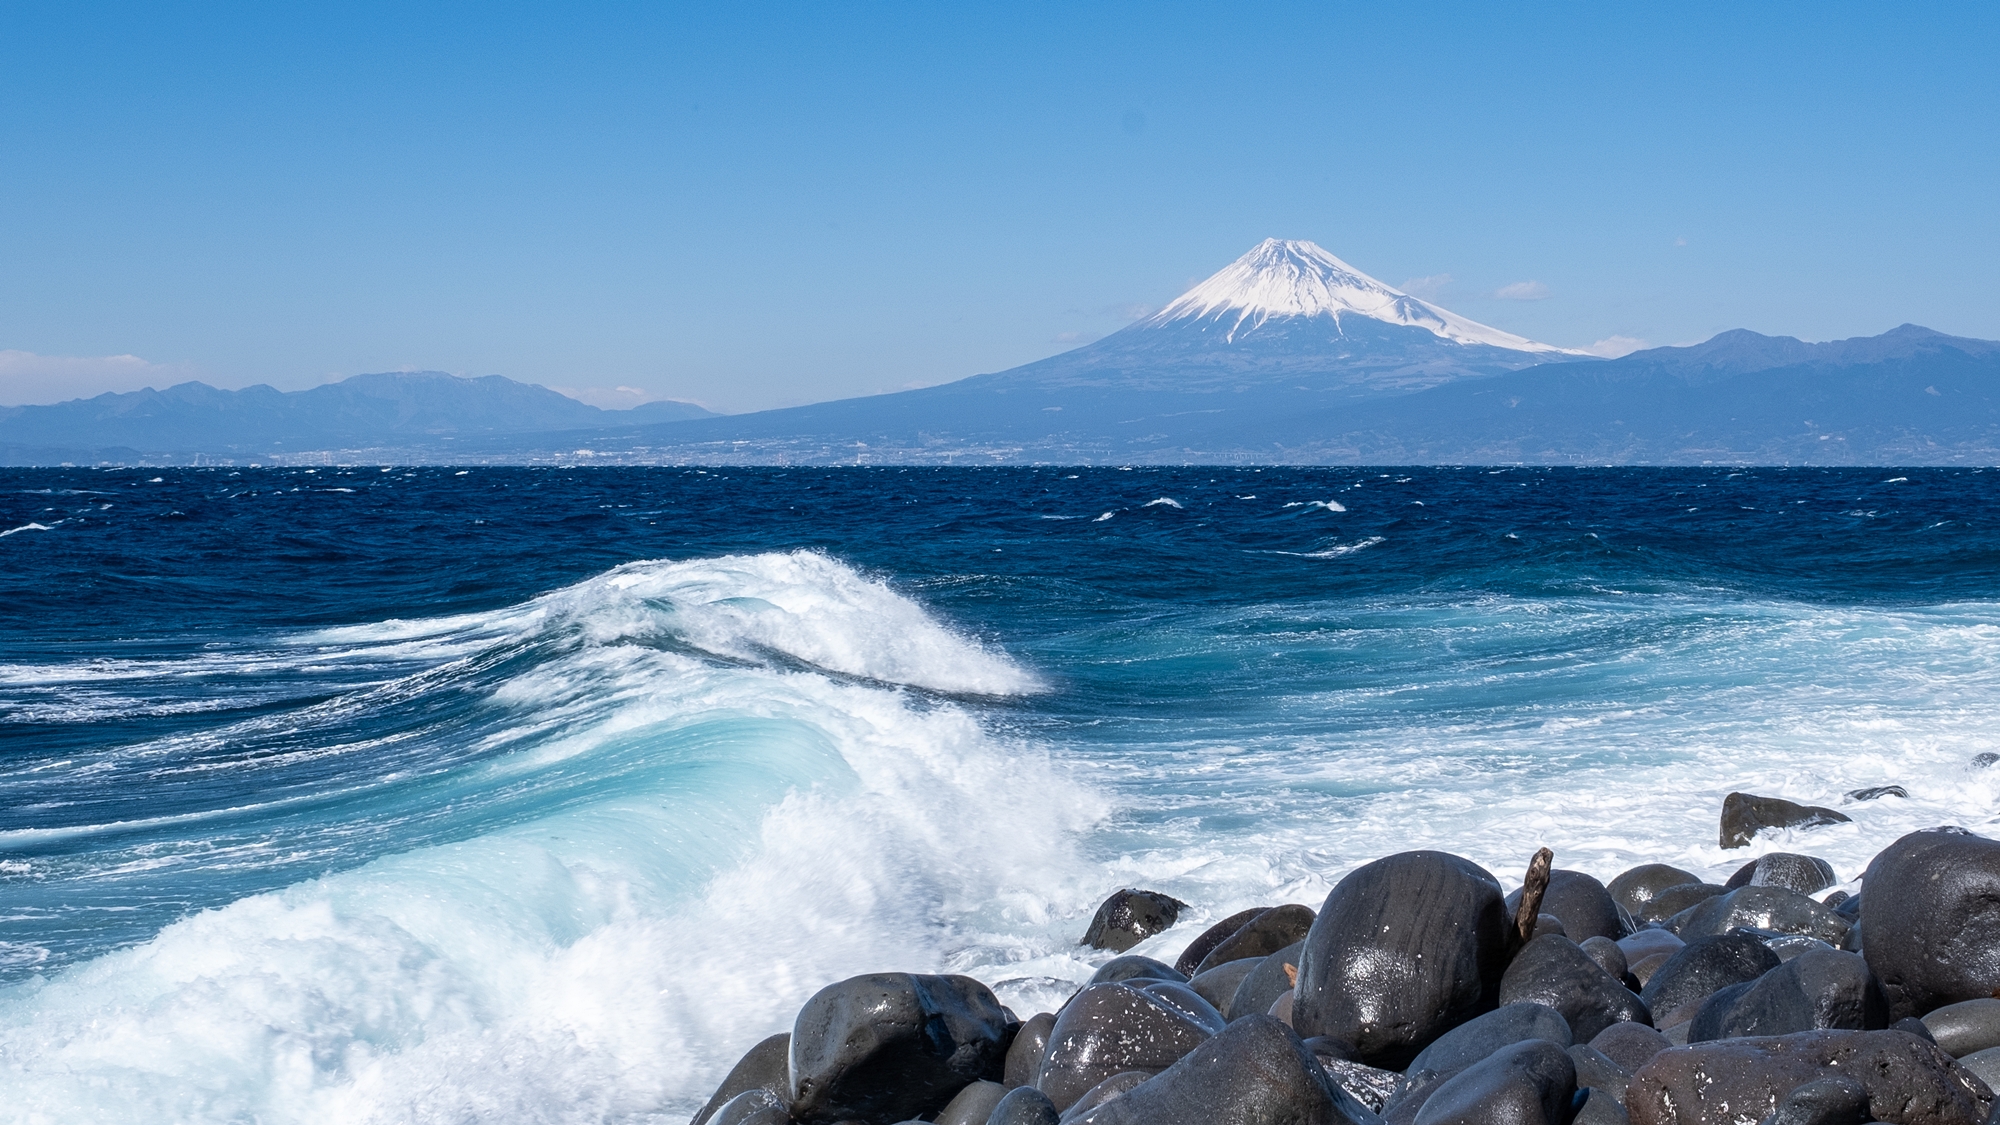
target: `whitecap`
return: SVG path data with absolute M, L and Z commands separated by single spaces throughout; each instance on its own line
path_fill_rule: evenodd
M 1166 505 L 1178 509 L 1184 508 L 1182 504 L 1175 500 L 1167 497 L 1161 497 L 1145 503 L 1140 507 L 1149 507 L 1161 505 Z
M 0 532 L 0 538 L 2 538 L 26 531 L 47 531 L 53 529 L 51 525 L 44 525 L 38 522 L 30 522 L 30 523 Z

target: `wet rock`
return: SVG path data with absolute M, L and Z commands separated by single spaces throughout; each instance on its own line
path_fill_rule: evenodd
M 1659 913 L 1652 908 L 1653 900 L 1662 892 L 1672 887 L 1702 884 L 1701 878 L 1696 874 L 1664 864 L 1648 863 L 1631 869 L 1614 878 L 1606 889 L 1612 899 L 1634 919 L 1640 922 L 1655 920 L 1673 912 Z
M 1150 1070 L 1137 1070 L 1119 1073 L 1099 1083 L 1084 1094 L 1063 1115 L 1063 1121 L 1073 1121 L 1087 1114 L 1092 1110 L 1121 1095 L 1151 1078 L 1158 1072 Z
M 1964 1001 L 1933 1010 L 1921 1018 L 1934 1042 L 1955 1057 L 1961 1057 L 2000 1046 L 2000 1000 L 1988 997 Z
M 1786 1093 L 1770 1116 L 1759 1125 L 1864 1125 L 1873 1120 L 1868 1092 L 1861 1083 L 1847 1076 L 1836 1075 L 1807 1082 Z
M 1329 1079 L 1372 1111 L 1380 1114 L 1386 1102 L 1402 1082 L 1402 1076 L 1396 1072 L 1375 1068 L 1344 1058 L 1337 1058 L 1312 1052 Z M 1326 1041 L 1322 1039 L 1306 1040 L 1309 1049 L 1313 1043 Z
M 1226 1021 L 1218 1010 L 1186 985 L 1165 981 L 1132 980 L 1127 983 L 1140 988 L 1148 995 L 1187 1016 L 1203 1026 L 1219 1030 Z
M 1503 975 L 1498 1000 L 1504 1004 L 1531 1002 L 1544 1004 L 1558 1012 L 1568 1022 L 1575 1039 L 1587 1042 L 1612 1023 L 1629 1021 L 1651 1025 L 1651 1013 L 1644 1003 L 1567 938 L 1551 936 L 1534 939 L 1521 949 Z
M 1057 1018 L 1035 1084 L 1061 1110 L 1066 1110 L 1096 1084 L 1118 1073 L 1135 1070 L 1161 1071 L 1207 1040 L 1218 1028 L 1200 1021 L 1129 984 L 1089 985 L 1069 1001 Z
M 1060 1115 L 1051 1101 L 1033 1086 L 1022 1086 L 1009 1091 L 997 1104 L 987 1120 L 986 1125 L 1059 1125 Z
M 1530 939 L 1547 935 L 1567 936 L 1565 928 L 1560 919 L 1550 914 L 1543 913 L 1537 915 L 1534 927 L 1530 935 Z
M 1290 1029 L 1267 1016 L 1250 1016 L 1233 1024 L 1160 1074 L 1083 1115 L 1068 1120 L 1073 1125 L 1373 1125 L 1373 1114 L 1344 1090 L 1326 1080 L 1321 1068 Z
M 1227 1015 L 1230 1003 L 1243 980 L 1250 972 L 1263 962 L 1264 958 L 1244 958 L 1216 966 L 1192 978 L 1188 985 L 1218 1010 Z
M 733 1067 L 710 1099 L 694 1117 L 689 1125 L 705 1125 L 726 1102 L 747 1091 L 760 1088 L 768 1090 L 781 1098 L 787 1096 L 789 1088 L 788 1061 L 790 1034 L 785 1032 L 764 1039 L 751 1048 Z
M 895 1121 L 931 1114 L 971 1080 L 1000 1076 L 1013 1021 L 986 986 L 968 977 L 901 974 L 876 974 L 852 978 L 820 990 L 801 1008 L 789 1044 L 790 1101 L 792 1117 L 806 1124 L 846 1120 Z
M 1836 890 L 1821 900 L 1822 905 L 1835 909 L 1838 914 L 1841 905 L 1852 898 L 1849 892 L 1842 890 Z
M 1007 1087 L 997 1082 L 982 1080 L 966 1085 L 938 1114 L 934 1125 L 985 1125 L 994 1109 L 1007 1093 Z
M 1658 1030 L 1635 1023 L 1627 1022 L 1611 1025 L 1589 1042 L 1589 1046 L 1602 1053 L 1627 1072 L 1635 1072 L 1655 1055 L 1673 1045 Z
M 1270 955 L 1303 939 L 1314 921 L 1314 912 L 1309 908 L 1298 905 L 1282 905 L 1261 913 L 1220 943 L 1203 958 L 1199 968 L 1203 970 L 1240 958 Z
M 1508 1004 L 1477 1017 L 1445 1033 L 1419 1053 L 1408 1067 L 1409 1072 L 1429 1071 L 1446 1075 L 1455 1073 L 1491 1055 L 1502 1048 L 1531 1039 L 1542 1039 L 1566 1048 L 1574 1041 L 1571 1026 L 1554 1008 L 1540 1002 L 1519 1002 Z
M 1885 797 L 1908 798 L 1908 793 L 1901 785 L 1888 785 L 1884 786 L 1864 788 L 1850 791 L 1845 794 L 1847 800 L 1857 802 L 1874 800 Z
M 1039 1070 L 1056 1017 L 1049 1013 L 1040 1013 L 1025 1021 L 1018 1030 L 1007 1051 L 1003 1069 L 1003 1084 L 1010 1088 L 1032 1085 Z
M 1981 1125 L 1992 1097 L 1986 1087 L 1932 1043 L 1894 1031 L 1816 1031 L 1787 1036 L 1725 1039 L 1662 1052 L 1636 1072 L 1627 1092 L 1627 1109 L 1635 1125 L 1729 1125 L 1770 1115 L 1784 1096 L 1801 1085 L 1835 1074 L 1850 1075 L 1866 1088 L 1874 1118 L 1903 1125 Z
M 1544 1040 L 1530 1040 L 1508 1046 L 1436 1086 L 1415 1118 L 1415 1125 L 1568 1125 L 1576 1089 L 1575 1067 L 1564 1048 Z
M 1265 912 L 1270 907 L 1254 907 L 1229 916 L 1214 924 L 1195 939 L 1177 959 L 1174 968 L 1190 977 L 1197 975 L 1198 968 L 1212 950 L 1235 933 L 1243 926 Z
M 1766 854 L 1740 868 L 1725 885 L 1731 890 L 1746 886 L 1774 886 L 1809 896 L 1838 882 L 1831 864 L 1814 857 L 1790 853 L 1776 852 Z
M 1170 896 L 1151 891 L 1128 888 L 1114 893 L 1099 907 L 1080 944 L 1123 953 L 1147 938 L 1164 931 L 1175 923 L 1186 904 Z
M 1653 973 L 1670 959 L 1671 953 L 1656 953 L 1632 963 L 1627 971 L 1642 989 L 1647 985 Z
M 1748 982 L 1779 966 L 1780 959 L 1755 938 L 1734 933 L 1698 939 L 1674 954 L 1654 972 L 1640 995 L 1651 1011 L 1669 1018 L 1688 1004 L 1695 1003 L 1728 986 Z
M 1664 890 L 1654 900 L 1652 908 L 1656 913 L 1653 918 L 1663 924 L 1669 919 L 1711 898 L 1729 894 L 1728 889 L 1717 884 L 1700 883 L 1678 886 Z
M 709 1120 L 715 1125 L 791 1125 L 792 1119 L 786 1109 L 786 1103 L 782 1094 L 760 1087 L 740 1093 L 721 1105 Z
M 1905 835 L 1876 856 L 1866 872 L 1860 923 L 1864 956 L 1880 981 L 1893 1017 L 1918 1016 L 1945 1005 L 1976 998 L 1992 998 L 2000 987 L 2000 842 L 1957 830 L 1932 829 Z
M 1697 1014 L 1687 1036 L 1690 1043 L 1734 1037 L 1783 1035 L 1819 1029 L 1879 1029 L 1888 1025 L 1886 1004 L 1865 962 L 1858 955 L 1828 950 L 1802 954 L 1750 982 L 1720 991 Z
M 1675 953 L 1687 943 L 1667 929 L 1656 927 L 1647 927 L 1615 942 L 1624 954 L 1629 968 L 1640 960 L 1656 953 Z
M 1629 1119 L 1622 1104 L 1591 1089 L 1584 1105 L 1572 1120 L 1571 1125 L 1629 1125 Z
M 1838 946 L 1847 939 L 1850 923 L 1830 909 L 1803 895 L 1775 886 L 1747 886 L 1700 904 L 1684 916 L 1679 916 L 1678 935 L 1684 940 L 1727 933 L 1741 927 L 1791 934 L 1802 934 Z
M 1818 939 L 1798 934 L 1787 934 L 1743 928 L 1734 931 L 1755 937 L 1780 958 L 1781 962 L 1791 960 L 1807 952 L 1833 951 L 1835 947 Z
M 1564 934 L 1579 944 L 1588 937 L 1599 936 L 1615 940 L 1632 931 L 1632 920 L 1614 899 L 1604 885 L 1586 873 L 1553 868 L 1549 873 L 1549 881 L 1539 907 L 1540 914 L 1554 916 L 1560 923 Z M 1518 888 L 1504 900 L 1510 918 L 1518 908 L 1522 892 Z
M 1852 819 L 1837 811 L 1817 806 L 1801 805 L 1784 799 L 1734 792 L 1725 797 L 1721 818 L 1720 844 L 1725 849 L 1747 846 L 1758 832 L 1770 829 L 1802 828 L 1847 822 Z
M 1359 1061 L 1391 1068 L 1400 1067 L 1437 1036 L 1494 1004 L 1506 962 L 1509 923 L 1498 883 L 1489 872 L 1465 859 L 1437 852 L 1407 852 L 1377 860 L 1348 874 L 1331 892 L 1306 939 L 1301 955 L 1293 1020 L 1302 1035 L 1330 1035 L 1354 1045 Z
M 1983 752 L 1972 757 L 1969 762 L 1970 767 L 1976 769 L 1983 769 L 1988 768 L 2000 762 L 2000 753 L 1988 752 Z
M 1231 1021 L 1250 1015 L 1268 1013 L 1278 996 L 1294 988 L 1293 980 L 1304 942 L 1298 942 L 1275 952 L 1261 961 L 1256 968 L 1245 977 L 1223 1014 Z M 1286 972 L 1285 965 L 1292 965 L 1292 973 Z
M 1623 950 L 1615 940 L 1600 936 L 1593 936 L 1579 943 L 1579 948 L 1611 977 L 1622 981 L 1630 968 Z
M 1139 955 L 1122 955 L 1101 966 L 1087 984 L 1113 983 L 1134 979 L 1161 980 L 1184 983 L 1189 979 L 1176 969 L 1162 962 Z
M 1992 1047 L 1958 1058 L 1959 1064 L 1972 1073 L 1987 1085 L 1989 1089 L 2000 1091 L 2000 1047 Z
M 1918 1017 L 1905 1017 L 1890 1024 L 1889 1029 L 1902 1032 L 1935 1044 L 1935 1040 L 1928 1028 Z
M 1603 1100 L 1617 1101 L 1621 1105 L 1632 1073 L 1598 1050 L 1586 1044 L 1576 1044 L 1567 1049 L 1575 1070 L 1575 1083 L 1580 1088 L 1588 1088 L 1599 1092 L 1592 1095 Z

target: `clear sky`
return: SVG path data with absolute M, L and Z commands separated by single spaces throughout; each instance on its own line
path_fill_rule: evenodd
M 1559 345 L 1687 343 L 1735 326 L 1817 339 L 1876 333 L 1909 320 L 1959 335 L 2000 335 L 2000 5 L 1840 4 L 559 5 L 51 4 L 0 2 L 0 404 L 182 381 L 297 388 L 364 371 L 419 369 L 501 375 L 584 392 L 594 402 L 677 396 L 734 412 L 935 383 L 1033 360 L 1110 332 L 1269 236 L 1313 239 L 1368 273 L 1479 320 Z

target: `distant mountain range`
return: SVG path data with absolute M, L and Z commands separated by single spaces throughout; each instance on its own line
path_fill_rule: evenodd
M 596 427 L 679 421 L 716 415 L 691 403 L 663 400 L 616 412 L 599 409 L 545 388 L 496 376 L 465 378 L 438 372 L 364 374 L 304 391 L 281 392 L 263 384 L 231 392 L 193 381 L 162 389 L 108 394 L 46 406 L 0 407 L 0 464 L 245 462 L 278 461 L 330 451 L 381 451 L 400 461 L 446 458 L 459 441 L 518 433 L 587 430 Z
M 1312 243 L 1268 240 L 1156 314 L 1096 342 L 1032 364 L 919 390 L 725 417 L 677 402 L 612 413 L 497 376 L 473 381 L 435 374 L 364 376 L 288 396 L 264 387 L 230 393 L 196 385 L 0 411 L 0 460 L 7 463 L 367 460 L 462 463 L 1109 464 L 1171 463 L 2000 464 L 2000 345 L 1906 325 L 1879 336 L 1816 344 L 1734 330 L 1692 347 L 1657 348 L 1610 361 L 1532 341 L 1464 318 L 1376 281 Z

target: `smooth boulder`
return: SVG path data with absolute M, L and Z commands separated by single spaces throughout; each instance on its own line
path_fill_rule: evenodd
M 1115 958 L 1101 966 L 1086 984 L 1113 983 L 1135 979 L 1172 981 L 1178 983 L 1184 983 L 1189 979 L 1172 966 L 1145 956 L 1127 954 Z
M 1220 1021 L 1208 1024 L 1128 983 L 1089 985 L 1074 996 L 1058 1015 L 1034 1084 L 1061 1110 L 1068 1110 L 1085 1092 L 1115 1074 L 1136 1070 L 1158 1071 L 1166 1068 L 1221 1030 Z
M 1576 1094 L 1575 1066 L 1564 1048 L 1546 1040 L 1527 1040 L 1504 1048 L 1444 1081 L 1432 1091 L 1415 1118 L 1415 1125 L 1568 1125 Z
M 1475 1018 L 1445 1033 L 1419 1053 L 1407 1069 L 1410 1074 L 1426 1071 L 1441 1074 L 1455 1073 L 1513 1044 L 1533 1039 L 1546 1040 L 1567 1048 L 1574 1040 L 1571 1026 L 1554 1008 L 1539 1002 L 1510 1003 Z
M 1201 961 L 1198 972 L 1241 958 L 1268 956 L 1303 939 L 1313 924 L 1314 912 L 1306 906 L 1287 904 L 1264 911 L 1214 947 Z
M 769 1037 L 754 1045 L 731 1069 L 710 1099 L 694 1117 L 689 1125 L 705 1125 L 726 1102 L 747 1091 L 760 1088 L 768 1090 L 781 1098 L 788 1096 L 789 1086 L 788 1058 L 790 1033 L 781 1033 Z
M 1850 923 L 1830 909 L 1804 895 L 1776 886 L 1745 886 L 1720 897 L 1712 898 L 1695 907 L 1684 916 L 1677 916 L 1677 934 L 1684 940 L 1727 933 L 1743 928 L 1804 935 L 1838 946 L 1847 940 Z
M 1603 969 L 1569 938 L 1551 935 L 1534 939 L 1519 951 L 1503 975 L 1498 998 L 1501 1004 L 1528 1002 L 1544 1004 L 1566 1019 L 1575 1040 L 1587 1042 L 1615 1022 L 1635 1022 L 1651 1025 L 1651 1013 L 1641 999 Z
M 1039 1070 L 1056 1017 L 1049 1013 L 1039 1013 L 1021 1024 L 1009 1046 L 1004 1062 L 1002 1083 L 1010 1088 L 1032 1085 Z
M 1044 1094 L 1032 1086 L 1023 1086 L 1011 1090 L 997 1103 L 987 1120 L 986 1125 L 1059 1125 L 1060 1116 L 1056 1108 Z
M 1746 847 L 1763 830 L 1811 827 L 1848 822 L 1851 818 L 1835 810 L 1817 806 L 1802 805 L 1784 799 L 1732 792 L 1725 797 L 1720 822 L 1720 845 L 1726 849 Z
M 761 1087 L 742 1092 L 719 1106 L 709 1121 L 714 1125 L 791 1125 L 792 1119 L 788 1113 L 786 1103 L 781 1094 Z
M 1793 853 L 1773 852 L 1743 865 L 1724 885 L 1731 890 L 1746 886 L 1777 886 L 1797 893 L 1809 895 L 1833 886 L 1838 880 L 1830 864 L 1815 857 Z
M 1398 1070 L 1436 1037 L 1494 1005 L 1506 963 L 1509 929 L 1500 888 L 1493 876 L 1473 862 L 1437 851 L 1399 853 L 1360 867 L 1343 878 L 1329 894 L 1301 949 L 1292 1024 L 1305 1036 L 1332 1036 L 1354 1046 L 1358 1061 Z
M 805 1125 L 846 1120 L 893 1122 L 932 1114 L 965 1085 L 980 1078 L 1000 1078 L 1012 1023 L 1007 1012 L 985 985 L 969 977 L 873 973 L 825 987 L 808 1000 L 796 1019 L 789 1045 L 789 1103 L 792 1117 Z
M 1273 1004 L 1282 994 L 1293 989 L 1299 954 L 1303 943 L 1299 942 L 1275 952 L 1262 960 L 1240 983 L 1223 1013 L 1230 1022 L 1249 1015 L 1269 1013 Z M 1286 965 L 1291 966 L 1291 973 L 1286 971 Z
M 1615 940 L 1632 931 L 1632 920 L 1601 882 L 1586 873 L 1562 869 L 1553 869 L 1539 906 L 1539 913 L 1552 916 L 1560 922 L 1564 934 L 1579 944 L 1590 937 L 1599 936 Z M 1510 916 L 1517 910 L 1522 892 L 1518 889 L 1505 898 L 1506 908 Z
M 950 1100 L 935 1119 L 935 1125 L 985 1125 L 993 1111 L 1009 1090 L 1003 1084 L 986 1080 L 981 1080 L 969 1084 Z
M 1783 1035 L 1822 1029 L 1880 1029 L 1888 1025 L 1886 1003 L 1864 960 L 1855 954 L 1827 950 L 1804 953 L 1750 981 L 1716 993 L 1696 1015 L 1688 1034 L 1689 1043 L 1735 1037 Z
M 1235 960 L 1214 967 L 1191 978 L 1189 986 L 1227 1016 L 1231 1000 L 1246 976 L 1264 962 L 1264 958 L 1253 957 Z
M 1991 1091 L 1934 1044 L 1896 1031 L 1818 1031 L 1785 1036 L 1727 1039 L 1663 1051 L 1636 1072 L 1627 1092 L 1626 1106 L 1633 1125 L 1734 1125 L 1771 1115 L 1785 1095 L 1800 1086 L 1838 1073 L 1852 1077 L 1866 1087 L 1875 1119 L 1900 1125 L 1983 1125 L 1992 1100 Z
M 1701 938 L 1684 946 L 1653 972 L 1640 997 L 1656 1016 L 1656 1026 L 1671 1019 L 1680 1010 L 1728 986 L 1748 982 L 1781 965 L 1780 959 L 1755 938 L 1735 933 Z
M 1066 1125 L 1373 1125 L 1375 1115 L 1337 1085 L 1332 1084 L 1292 1030 L 1267 1016 L 1252 1016 L 1236 1022 L 1161 1073 L 1087 1113 L 1069 1119 Z
M 1786 1093 L 1773 1113 L 1759 1125 L 1864 1125 L 1873 1120 L 1866 1088 L 1852 1077 L 1834 1075 L 1805 1083 Z
M 1105 900 L 1094 916 L 1080 944 L 1123 953 L 1146 939 L 1172 927 L 1187 904 L 1162 893 L 1126 887 Z
M 1175 969 L 1190 977 L 1196 976 L 1208 953 L 1239 930 L 1243 926 L 1265 912 L 1270 907 L 1254 907 L 1231 915 L 1213 924 L 1193 941 L 1176 960 Z
M 1671 1042 L 1656 1029 L 1636 1023 L 1625 1022 L 1611 1025 L 1590 1041 L 1588 1045 L 1608 1057 L 1627 1072 L 1635 1072 L 1655 1055 L 1671 1046 Z
M 1921 1020 L 1933 1041 L 1955 1057 L 1961 1057 L 2000 1046 L 2000 999 L 1980 998 L 1944 1006 L 1927 1013 Z
M 1881 985 L 1893 1018 L 1920 1016 L 1945 1005 L 1977 998 L 1991 998 L 2000 987 L 2000 842 L 1958 830 L 1933 829 L 1907 834 L 1876 855 L 1865 875 L 1859 926 L 1863 952 Z
M 1676 886 L 1700 884 L 1704 881 L 1698 875 L 1666 864 L 1648 863 L 1631 869 L 1615 877 L 1606 888 L 1612 899 L 1634 919 L 1641 922 L 1658 919 L 1667 915 L 1654 912 L 1652 904 L 1661 892 Z

